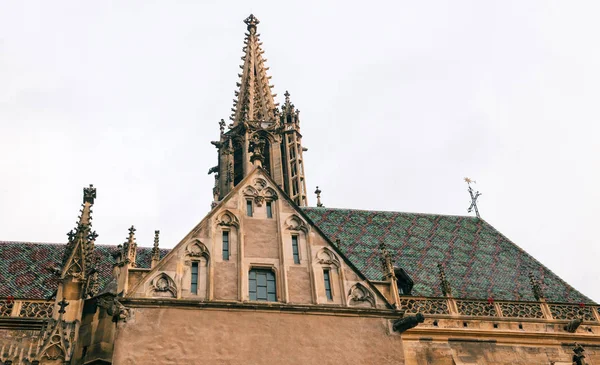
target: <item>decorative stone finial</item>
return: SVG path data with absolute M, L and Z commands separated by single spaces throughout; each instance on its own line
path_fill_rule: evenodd
M 446 277 L 445 271 L 443 266 L 440 262 L 437 265 L 439 271 L 439 275 L 440 279 L 442 292 L 444 296 L 451 296 L 452 293 L 450 285 Z
M 394 270 L 393 266 L 392 257 L 386 246 L 384 242 L 382 241 L 379 246 L 379 247 L 381 254 L 381 260 L 382 268 L 384 276 L 383 280 L 385 280 L 394 276 Z
M 542 289 L 537 280 L 534 276 L 532 272 L 529 272 L 529 275 L 530 283 L 533 293 L 534 297 L 538 302 L 542 299 L 544 299 L 544 295 Z
M 135 233 L 136 229 L 133 225 L 129 229 L 129 234 L 127 240 L 123 246 L 123 252 L 122 256 L 126 262 L 131 263 L 131 267 L 135 267 L 136 265 L 137 244 L 135 240 Z
M 320 198 L 320 195 L 322 191 L 320 190 L 318 186 L 317 185 L 315 192 L 315 193 L 317 197 L 317 207 L 323 207 L 323 203 L 322 205 Z
M 88 203 L 93 204 L 96 197 L 96 187 L 95 189 L 91 183 L 88 188 L 84 188 L 83 191 L 84 192 L 83 203 Z
M 471 199 L 471 203 L 468 209 L 468 213 L 472 212 L 474 210 L 478 219 L 480 216 L 477 205 L 477 198 L 482 194 L 478 191 L 474 193 L 472 188 L 469 183 L 476 183 L 476 181 L 469 179 L 471 178 L 465 177 L 464 180 L 468 185 L 468 189 Z
M 257 25 L 261 22 L 252 14 L 250 14 L 244 21 L 244 22 L 247 26 L 247 29 L 250 31 L 252 29 L 256 30 Z
M 59 303 L 58 301 L 58 305 L 60 308 L 58 312 L 59 314 L 63 314 L 66 313 L 65 308 L 70 304 L 65 300 L 64 296 L 63 298 Z

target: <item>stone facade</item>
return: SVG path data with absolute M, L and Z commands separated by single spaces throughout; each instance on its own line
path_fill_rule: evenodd
M 208 172 L 216 174 L 213 205 L 207 215 L 168 252 L 160 250 L 157 230 L 153 249 L 137 247 L 134 227 L 130 227 L 126 242 L 116 247 L 95 246 L 97 235 L 90 226 L 96 188 L 85 188 L 81 216 L 66 245 L 46 245 L 0 242 L 0 273 L 8 285 L 0 289 L 0 364 L 15 364 L 379 364 L 600 364 L 600 307 L 568 285 L 479 218 L 429 216 L 394 212 L 373 212 L 325 209 L 318 199 L 318 208 L 307 208 L 299 117 L 286 92 L 283 108 L 278 108 L 271 93 L 257 30 L 258 20 L 252 15 L 246 19 L 245 55 L 229 129 L 222 120 L 219 141 L 212 142 L 218 148 L 218 164 Z M 41 270 L 30 272 L 26 260 L 36 260 Z

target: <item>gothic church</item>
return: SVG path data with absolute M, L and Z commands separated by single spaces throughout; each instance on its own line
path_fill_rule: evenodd
M 275 102 L 257 31 L 259 20 L 251 14 L 245 21 L 247 29 L 243 50 L 245 54 L 230 125 L 221 120 L 219 140 L 212 142 L 218 153 L 218 163 L 208 171 L 215 176 L 212 207 L 205 217 L 170 250 L 159 249 L 159 231 L 155 231 L 154 248 L 137 246 L 134 226 L 129 229 L 127 242 L 117 246 L 95 245 L 98 236 L 92 228 L 92 205 L 103 196 L 92 185 L 83 189 L 83 202 L 77 226 L 69 232 L 67 244 L 0 241 L 0 364 L 345 364 L 600 364 L 600 307 L 552 272 L 479 217 L 354 210 L 308 206 L 299 113 L 286 91 L 282 107 Z

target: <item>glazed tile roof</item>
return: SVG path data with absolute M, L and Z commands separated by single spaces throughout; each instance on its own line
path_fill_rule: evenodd
M 10 242 L 0 241 L 0 297 L 12 296 L 16 298 L 41 299 L 49 297 L 56 289 L 58 285 L 57 277 L 51 271 L 55 268 L 60 268 L 63 253 L 66 245 L 62 244 L 17 242 Z M 100 288 L 104 287 L 111 279 L 114 260 L 111 254 L 118 251 L 117 246 L 97 245 L 95 251 L 97 263 L 96 267 L 99 272 Z M 137 266 L 143 268 L 150 268 L 151 258 L 151 247 L 137 247 Z M 161 249 L 161 257 L 164 257 L 169 250 Z
M 443 265 L 454 296 L 461 298 L 534 301 L 528 275 L 531 271 L 542 284 L 543 291 L 548 301 L 571 303 L 595 303 L 573 288 L 483 220 L 473 217 L 306 207 L 302 211 L 333 241 L 340 240 L 339 249 L 369 280 L 382 280 L 379 244 L 383 241 L 393 256 L 395 266 L 403 268 L 415 282 L 412 294 L 418 296 L 442 296 L 437 263 Z M 49 297 L 57 287 L 57 280 L 50 269 L 59 267 L 65 245 L 21 242 L 0 242 L 0 297 L 13 296 L 17 298 L 39 299 Z M 96 251 L 101 289 L 110 281 L 114 261 L 111 254 L 117 251 L 117 246 L 96 245 Z M 137 247 L 137 267 L 150 268 L 151 247 Z M 161 258 L 170 250 L 161 249 Z
M 548 302 L 595 303 L 576 290 L 482 219 L 474 217 L 375 211 L 305 207 L 301 208 L 315 224 L 335 243 L 338 238 L 340 251 L 370 280 L 381 280 L 383 275 L 379 245 L 383 241 L 392 255 L 395 266 L 403 268 L 414 281 L 412 294 L 418 296 L 442 296 L 437 264 L 442 263 L 454 297 L 464 298 L 531 301 L 535 301 L 528 276 L 531 271 L 541 284 L 545 296 Z

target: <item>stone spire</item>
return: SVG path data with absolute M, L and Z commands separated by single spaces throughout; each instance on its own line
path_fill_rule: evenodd
M 91 208 L 96 197 L 96 189 L 91 185 L 87 188 L 83 188 L 83 202 L 76 228 L 67 234 L 69 238 L 63 257 L 63 265 L 61 273 L 61 280 L 70 277 L 78 281 L 85 281 L 94 271 L 95 260 L 94 255 L 95 240 L 98 236 L 95 231 L 91 231 L 92 212 Z
M 153 268 L 157 265 L 160 260 L 159 239 L 159 235 L 160 231 L 159 230 L 155 230 L 154 245 L 152 251 L 151 268 Z
M 219 122 L 219 140 L 210 142 L 218 149 L 218 164 L 209 169 L 209 174 L 215 173 L 215 184 L 212 192 L 213 200 L 211 207 L 213 208 L 238 184 L 257 167 L 261 166 L 298 206 L 308 206 L 303 154 L 307 149 L 302 146 L 302 135 L 300 134 L 299 113 L 290 100 L 290 94 L 286 92 L 284 105 L 280 111 L 274 100 L 276 95 L 271 92 L 270 78 L 266 73 L 265 61 L 257 32 L 258 19 L 252 14 L 244 22 L 248 26 L 244 44 L 241 71 L 231 116 L 232 123 L 226 127 L 224 121 Z
M 239 90 L 235 92 L 234 104 L 232 110 L 233 113 L 230 118 L 233 122 L 234 127 L 241 123 L 251 121 L 275 121 L 275 111 L 276 105 L 274 101 L 274 96 L 271 92 L 272 85 L 268 85 L 270 77 L 265 73 L 268 69 L 265 65 L 266 60 L 261 56 L 264 52 L 261 48 L 262 43 L 259 40 L 259 35 L 256 28 L 260 21 L 252 14 L 243 21 L 247 26 L 248 31 L 245 38 L 243 47 L 244 55 L 241 59 L 245 62 L 240 66 L 243 72 L 239 74 L 240 80 L 237 84 Z

